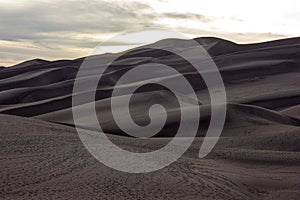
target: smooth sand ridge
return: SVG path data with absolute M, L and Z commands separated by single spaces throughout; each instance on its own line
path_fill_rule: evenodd
M 139 90 L 134 94 L 130 105 L 132 109 L 131 115 L 137 124 L 143 125 L 149 122 L 148 107 L 159 102 L 167 110 L 168 120 L 159 137 L 145 139 L 128 137 L 120 130 L 113 120 L 109 107 L 112 98 L 126 98 L 126 91 L 143 83 L 138 77 L 129 84 L 117 85 L 125 91 L 122 95 L 111 97 L 111 93 L 118 78 L 128 70 L 138 65 L 158 61 L 174 67 L 187 77 L 196 91 L 198 101 L 182 95 L 183 109 L 200 109 L 201 116 L 198 136 L 185 154 L 178 160 L 162 170 L 145 174 L 132 174 L 124 173 L 108 168 L 95 159 L 84 147 L 74 127 L 72 112 L 72 90 L 76 72 L 84 59 L 52 61 L 34 60 L 0 70 L 0 142 L 1 176 L 0 199 L 41 199 L 45 198 L 62 199 L 216 199 L 224 200 L 235 199 L 298 199 L 300 195 L 300 122 L 299 108 L 300 96 L 299 80 L 300 76 L 300 38 L 295 38 L 258 44 L 240 45 L 228 41 L 215 38 L 198 38 L 194 39 L 205 47 L 214 59 L 223 77 L 228 99 L 227 106 L 227 115 L 224 129 L 218 142 L 211 153 L 204 159 L 198 159 L 198 153 L 210 119 L 210 100 L 203 80 L 195 76 L 185 61 L 170 54 L 152 50 L 147 48 L 131 52 L 125 57 L 115 63 L 103 74 L 102 85 L 98 87 L 96 95 L 96 107 L 99 120 L 110 140 L 124 149 L 136 152 L 148 152 L 158 149 L 167 144 L 176 132 L 180 118 L 178 102 L 170 91 L 154 86 Z M 80 83 L 84 85 L 95 78 L 96 69 L 105 65 L 110 58 L 119 54 L 105 54 L 92 57 L 95 63 L 88 67 Z M 193 59 L 198 59 L 193 53 L 193 47 L 189 47 L 185 41 L 169 39 L 157 42 L 162 46 L 170 46 L 190 53 Z M 157 84 L 177 80 L 176 76 L 166 75 L 162 71 L 151 81 Z M 83 102 L 73 108 L 82 112 L 82 119 L 90 115 L 82 109 L 91 102 Z M 90 124 L 84 128 L 89 135 L 96 125 Z M 85 95 L 92 91 L 87 91 L 76 95 Z
M 300 126 L 300 120 L 278 112 L 255 106 L 253 106 L 231 103 L 227 105 L 227 119 L 225 124 L 225 128 L 243 127 L 250 127 L 263 126 L 270 123 L 286 125 Z M 205 136 L 205 129 L 206 129 L 211 116 L 210 109 L 210 105 L 203 105 L 199 106 L 189 103 L 185 107 L 179 108 L 178 106 L 169 104 L 169 109 L 167 109 L 168 119 L 163 131 L 156 136 L 164 137 L 175 136 L 177 124 L 180 120 L 180 109 L 200 109 L 201 116 L 200 125 L 198 136 Z M 96 102 L 96 108 L 99 121 L 103 130 L 108 133 L 122 135 L 127 135 L 121 131 L 116 124 L 109 108 L 110 100 L 101 100 Z M 131 113 L 131 117 L 139 124 L 145 124 L 149 123 L 148 105 L 143 102 L 147 101 L 150 105 L 156 103 L 146 98 L 150 95 L 154 96 L 156 101 L 158 101 L 163 104 L 171 103 L 166 100 L 164 101 L 156 94 L 151 93 L 146 95 L 140 93 L 135 96 L 142 96 L 139 98 L 135 98 L 135 100 L 140 102 L 130 104 L 135 108 Z M 42 120 L 65 124 L 67 125 L 74 126 L 72 111 L 73 110 L 70 108 L 61 110 L 33 117 Z M 85 117 L 88 120 L 90 113 L 85 111 L 86 104 L 72 108 L 81 113 L 82 121 Z M 80 126 L 92 130 L 97 130 L 98 124 L 85 124 Z M 226 136 L 222 133 L 221 137 Z M 189 136 L 187 132 L 185 136 Z M 157 115 L 160 115 L 158 111 Z

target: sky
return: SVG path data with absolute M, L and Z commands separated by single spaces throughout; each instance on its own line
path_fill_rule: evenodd
M 19 62 L 36 58 L 49 60 L 66 59 L 72 59 L 89 55 L 97 45 L 122 32 L 148 28 L 162 28 L 182 33 L 191 38 L 206 36 L 220 37 L 239 43 L 251 43 L 300 36 L 300 0 L 294 0 L 178 0 L 79 0 L 75 1 L 65 0 L 36 0 L 32 1 L 24 0 L 0 0 L 0 66 L 10 66 Z M 122 48 L 128 48 L 135 45 L 129 41 L 110 41 L 105 44 L 103 52 L 115 52 Z

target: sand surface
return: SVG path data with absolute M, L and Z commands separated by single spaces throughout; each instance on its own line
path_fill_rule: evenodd
M 84 58 L 73 60 L 47 61 L 39 59 L 25 62 L 9 68 L 0 68 L 0 142 L 1 176 L 0 199 L 223 199 L 300 199 L 300 81 L 300 38 L 295 38 L 258 44 L 241 45 L 215 38 L 198 38 L 195 40 L 204 46 L 217 64 L 223 78 L 228 98 L 226 123 L 220 139 L 211 153 L 204 159 L 199 159 L 198 154 L 210 116 L 210 100 L 203 80 L 197 78 L 186 68 L 187 64 L 173 55 L 164 54 L 160 52 L 147 49 L 135 51 L 117 62 L 107 71 L 103 71 L 103 84 L 97 88 L 96 105 L 98 117 L 110 139 L 124 149 L 141 152 L 151 151 L 165 145 L 177 132 L 173 130 L 178 124 L 178 102 L 173 99 L 172 93 L 162 88 L 151 87 L 137 91 L 132 102 L 133 111 L 132 116 L 140 125 L 148 122 L 147 108 L 158 102 L 166 107 L 170 119 L 157 137 L 149 139 L 140 139 L 129 137 L 116 126 L 109 109 L 111 92 L 118 77 L 128 70 L 142 63 L 151 63 L 154 56 L 159 62 L 173 66 L 189 78 L 195 87 L 199 102 L 194 102 L 188 95 L 181 98 L 187 109 L 200 109 L 201 113 L 200 128 L 193 144 L 181 158 L 162 170 L 144 174 L 131 174 L 117 171 L 109 168 L 99 162 L 85 149 L 76 131 L 72 114 L 72 92 L 75 75 Z M 95 69 L 102 66 L 113 54 L 94 56 L 96 65 L 88 67 L 85 78 L 80 81 L 84 84 L 95 78 Z M 162 46 L 169 46 L 191 52 L 192 59 L 197 59 L 197 55 L 193 55 L 193 47 L 186 46 L 185 41 L 169 39 L 157 43 Z M 176 76 L 170 76 L 160 72 L 153 81 L 158 84 L 167 80 L 176 81 Z M 140 85 L 142 80 L 137 79 L 130 84 L 118 86 L 124 88 L 124 93 L 133 86 Z M 86 105 L 91 102 L 84 102 L 74 108 L 81 110 L 83 118 L 90 114 L 84 112 L 82 105 Z M 95 128 L 95 124 L 89 124 L 85 128 L 88 133 Z M 92 91 L 87 91 L 78 95 L 84 95 Z M 123 98 L 126 96 L 118 96 L 113 98 Z

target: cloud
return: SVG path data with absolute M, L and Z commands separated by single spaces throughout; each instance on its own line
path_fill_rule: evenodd
M 164 13 L 160 15 L 162 16 L 160 17 L 165 18 L 180 19 L 187 20 L 199 20 L 199 21 L 207 23 L 207 22 L 211 22 L 213 19 L 210 17 L 205 16 L 203 15 L 192 13 Z
M 53 56 L 48 56 L 55 50 L 68 58 L 73 58 L 79 54 L 75 52 L 82 50 L 82 55 L 87 52 L 86 48 L 90 49 L 94 47 L 104 40 L 107 35 L 133 29 L 155 26 L 152 20 L 155 16 L 151 14 L 151 7 L 145 4 L 136 2 L 106 1 L 98 1 L 92 0 L 90 1 L 54 1 L 34 2 L 21 6 L 17 10 L 13 7 L 0 7 L 0 44 L 0 52 L 5 55 L 11 62 L 11 57 L 15 57 L 18 62 L 21 58 L 25 58 L 28 54 L 32 53 L 31 57 L 42 56 L 45 58 L 53 58 Z M 5 41 L 20 45 L 13 48 L 5 45 Z M 28 45 L 36 47 L 35 49 L 45 53 L 36 52 L 29 48 Z M 1 59 L 3 64 L 6 57 L 2 55 Z M 104 37 L 93 37 L 93 35 L 100 35 Z M 124 43 L 119 43 L 114 45 L 121 45 Z M 48 49 L 49 55 L 46 54 Z
M 255 23 L 258 21 L 253 20 L 252 11 L 246 12 L 244 3 L 240 3 L 236 6 L 243 6 L 236 9 L 227 3 L 218 3 L 224 6 L 215 7 L 216 3 L 211 0 L 204 0 L 197 4 L 193 1 L 186 0 L 187 2 L 179 0 L 165 1 L 167 0 L 100 0 L 67 0 L 63 1 L 55 0 L 40 0 L 34 1 L 22 0 L 16 1 L 2 0 L 0 10 L 0 65 L 10 65 L 21 61 L 38 57 L 52 60 L 57 59 L 81 57 L 86 55 L 96 46 L 111 36 L 118 33 L 130 30 L 152 27 L 165 28 L 189 34 L 193 36 L 214 36 L 221 37 L 240 42 L 255 42 L 286 37 L 288 34 L 274 34 L 273 28 L 269 34 L 267 30 L 272 29 L 272 23 Z M 129 41 L 114 41 L 105 44 L 108 46 L 129 46 L 134 44 Z M 294 27 L 287 24 L 283 30 L 288 30 Z M 289 22 L 297 17 L 293 16 L 288 16 Z M 256 34 L 252 29 L 261 31 Z M 239 18 L 246 13 L 246 17 Z M 273 19 L 275 15 L 268 17 Z M 228 10 L 224 9 L 226 5 Z M 231 15 L 232 12 L 237 14 Z M 247 17 L 249 12 L 249 20 Z
M 13 10 L 2 8 L 0 8 L 0 36 L 2 40 L 14 40 L 18 39 L 35 40 L 41 40 L 56 36 L 58 32 L 70 32 L 74 33 L 78 32 L 83 33 L 96 33 L 94 32 L 105 33 L 118 32 L 130 29 L 152 25 L 151 20 L 148 15 L 143 15 L 144 10 L 150 9 L 150 7 L 145 4 L 135 2 L 125 3 L 110 1 L 58 1 L 54 2 L 42 3 L 40 2 L 34 3 L 21 9 Z M 46 35 L 42 33 L 47 33 Z

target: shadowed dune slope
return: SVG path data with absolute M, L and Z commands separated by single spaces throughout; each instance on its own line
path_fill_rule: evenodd
M 256 44 L 242 45 L 216 38 L 195 38 L 195 40 L 209 52 L 219 69 L 225 85 L 228 101 L 231 102 L 227 116 L 233 116 L 241 110 L 253 112 L 254 107 L 248 105 L 258 106 L 266 113 L 273 113 L 278 123 L 286 124 L 287 115 L 291 114 L 293 118 L 299 117 L 292 112 L 274 113 L 283 109 L 287 110 L 291 107 L 297 107 L 300 101 L 300 90 L 299 86 L 300 70 L 300 38 L 294 38 Z M 0 113 L 30 117 L 36 117 L 61 123 L 73 124 L 71 112 L 73 83 L 78 69 L 82 63 L 84 58 L 73 60 L 47 61 L 38 59 L 25 62 L 9 68 L 2 69 L 0 73 Z M 209 105 L 210 101 L 206 86 L 201 78 L 197 78 L 195 72 L 191 71 L 186 61 L 168 52 L 162 52 L 146 46 L 129 52 L 120 59 L 115 62 L 104 72 L 104 67 L 110 58 L 117 58 L 121 54 L 108 54 L 93 56 L 89 58 L 94 63 L 87 67 L 84 78 L 80 79 L 80 84 L 84 85 L 97 78 L 96 69 L 102 73 L 102 83 L 98 86 L 96 95 L 97 107 L 103 111 L 109 108 L 110 97 L 118 78 L 127 71 L 139 65 L 155 62 L 168 65 L 179 71 L 188 79 L 195 90 L 199 100 L 200 107 Z M 151 96 L 158 97 L 174 113 L 178 106 L 172 104 L 168 98 L 172 98 L 167 90 L 154 88 L 149 90 L 140 90 L 134 95 L 136 99 L 132 107 L 143 109 L 143 102 L 148 102 Z M 164 72 L 152 72 L 157 74 L 155 78 L 150 80 L 140 80 L 136 78 L 132 83 L 116 86 L 124 89 L 124 96 L 131 87 L 139 86 L 148 82 L 159 84 L 168 81 L 177 81 L 177 75 L 164 74 Z M 187 41 L 176 39 L 157 41 L 156 45 L 163 47 L 167 46 L 190 52 L 192 59 L 198 59 L 197 55 L 193 55 L 193 47 L 188 46 Z M 137 108 L 135 115 L 142 121 L 147 119 L 147 112 L 139 112 Z M 115 124 L 106 123 L 108 127 L 108 133 L 117 130 Z M 275 121 L 269 119 L 270 114 L 261 114 L 258 118 L 268 121 Z M 74 95 L 83 96 L 92 91 L 87 91 L 83 93 Z M 173 117 L 173 122 L 178 121 L 178 117 Z M 233 104 L 240 104 L 238 108 Z M 110 114 L 103 114 L 104 117 Z M 192 104 L 188 106 L 198 106 Z M 115 98 L 124 98 L 120 96 Z

